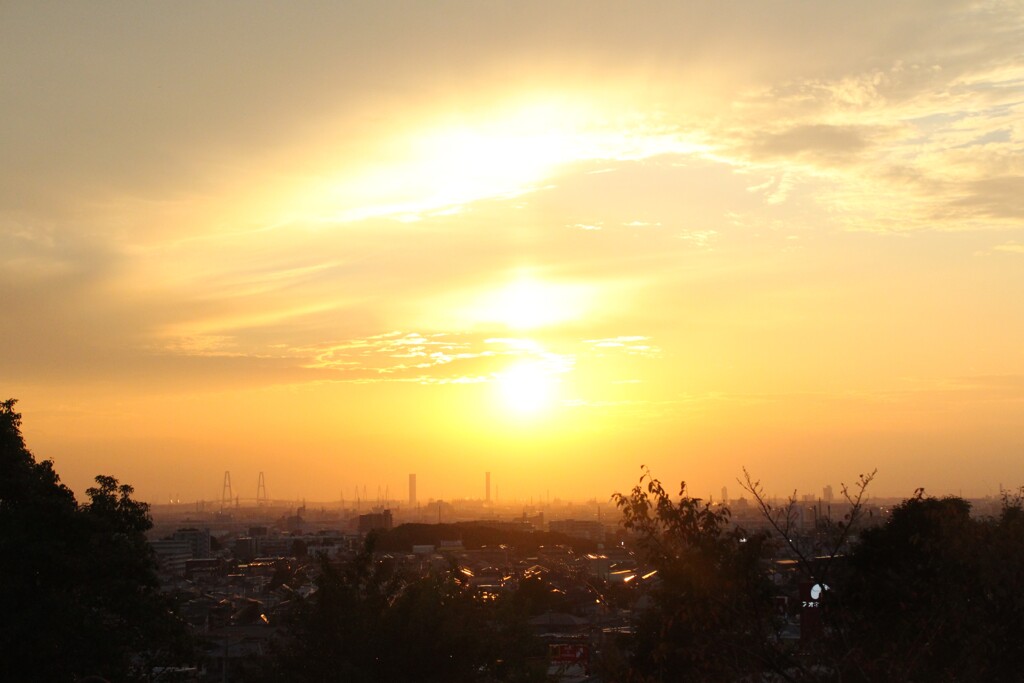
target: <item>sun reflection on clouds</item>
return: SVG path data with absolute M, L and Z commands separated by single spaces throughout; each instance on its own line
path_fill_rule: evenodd
M 405 222 L 414 222 L 424 216 L 485 199 L 516 196 L 542 188 L 560 166 L 596 160 L 637 160 L 665 154 L 695 154 L 711 149 L 698 133 L 687 133 L 646 113 L 640 113 L 623 104 L 622 114 L 610 121 L 607 110 L 581 96 L 575 101 L 561 97 L 541 97 L 459 115 L 438 116 L 427 122 L 418 121 L 403 133 L 394 133 L 375 157 L 371 156 L 331 171 L 329 161 L 317 179 L 286 201 L 289 213 L 299 213 L 305 220 L 323 223 L 346 223 L 378 217 L 392 217 Z
M 526 364 L 538 372 L 553 377 L 571 372 L 575 365 L 575 352 L 571 350 L 559 352 L 551 351 L 538 340 L 522 337 L 494 337 L 484 338 L 479 335 L 460 333 L 429 333 L 393 331 L 385 333 L 312 347 L 290 349 L 289 354 L 308 357 L 305 368 L 332 373 L 328 377 L 335 381 L 363 383 L 374 382 L 410 382 L 433 384 L 500 382 L 510 367 Z
M 469 306 L 466 315 L 470 320 L 483 323 L 498 323 L 515 330 L 528 330 L 552 325 L 583 317 L 586 313 L 591 296 L 588 288 L 583 285 L 543 282 L 528 277 L 524 277 L 485 293 Z
M 486 336 L 478 332 L 425 332 L 393 331 L 289 352 L 312 357 L 306 367 L 322 373 L 325 381 L 364 385 L 393 383 L 432 386 L 464 386 L 463 401 L 470 401 L 465 410 L 481 410 L 502 422 L 527 420 L 537 428 L 550 427 L 563 419 L 578 420 L 582 410 L 605 410 L 610 406 L 630 405 L 630 410 L 643 412 L 647 403 L 622 392 L 645 381 L 627 373 L 648 373 L 647 364 L 661 355 L 649 336 L 632 334 L 590 339 L 555 337 L 529 332 L 512 336 Z M 493 401 L 480 403 L 480 393 L 473 393 L 472 386 L 485 386 Z

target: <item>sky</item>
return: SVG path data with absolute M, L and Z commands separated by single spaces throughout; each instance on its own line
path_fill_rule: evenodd
M 404 499 L 408 473 L 417 473 L 419 499 L 481 498 L 488 470 L 499 502 L 554 496 L 602 501 L 635 485 L 644 466 L 673 488 L 684 479 L 695 496 L 737 495 L 744 467 L 772 493 L 817 493 L 877 469 L 874 495 L 905 496 L 917 489 L 979 497 L 1024 484 L 1024 4 L 1016 0 L 638 2 L 48 2 L 0 2 L 0 398 L 17 397 L 27 443 L 80 495 L 98 473 L 116 476 L 150 502 L 219 500 L 225 470 L 242 500 L 255 497 L 260 471 L 271 499 L 350 500 L 364 489 Z

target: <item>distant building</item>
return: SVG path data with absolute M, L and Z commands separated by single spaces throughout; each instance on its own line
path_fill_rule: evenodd
M 486 471 L 485 476 L 485 500 L 487 503 L 491 503 L 491 473 Z
M 192 558 L 199 559 L 203 559 L 211 557 L 211 536 L 208 529 L 186 528 L 182 528 L 177 530 L 172 536 L 173 540 L 187 542 L 191 552 Z
M 184 575 L 189 579 L 195 581 L 197 578 L 205 581 L 211 581 L 224 568 L 224 560 L 221 558 L 208 558 L 204 559 L 191 559 L 186 561 Z
M 414 507 L 417 501 L 416 480 L 417 475 L 414 473 L 409 474 L 409 480 L 408 484 L 409 490 L 409 504 L 410 508 Z
M 255 554 L 264 557 L 287 557 L 292 555 L 292 549 L 295 538 L 290 536 L 278 536 L 274 537 L 262 536 L 254 537 L 255 543 Z
M 256 545 L 256 538 L 248 536 L 243 536 L 235 539 L 232 548 L 232 553 L 235 559 L 246 562 L 252 560 L 256 555 L 257 546 Z
M 159 567 L 164 571 L 175 573 L 184 573 L 187 561 L 193 557 L 190 544 L 184 540 L 165 539 L 148 541 L 157 557 Z
M 545 520 L 543 511 L 539 512 L 535 515 L 529 516 L 524 512 L 520 521 L 527 524 L 532 525 L 533 529 L 542 530 L 545 525 Z
M 549 526 L 549 531 L 557 533 L 561 533 L 574 538 L 581 538 L 598 542 L 604 541 L 605 535 L 605 530 L 602 522 L 591 520 L 575 520 L 569 519 L 567 520 L 550 521 Z
M 386 509 L 380 512 L 375 512 L 358 516 L 358 529 L 359 533 L 364 534 L 376 529 L 388 530 L 392 529 L 393 523 L 393 517 L 390 509 Z
M 830 504 L 833 500 L 833 490 L 831 485 L 826 485 L 823 489 L 822 497 L 825 502 Z

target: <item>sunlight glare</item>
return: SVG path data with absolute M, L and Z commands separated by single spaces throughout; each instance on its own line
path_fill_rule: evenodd
M 582 285 L 561 284 L 541 281 L 527 277 L 523 277 L 482 296 L 470 311 L 470 317 L 478 321 L 499 323 L 516 330 L 525 330 L 548 326 L 578 318 L 586 309 L 587 291 Z
M 302 206 L 320 222 L 349 222 L 387 215 L 412 222 L 434 212 L 489 198 L 516 196 L 537 189 L 565 165 L 598 159 L 613 160 L 639 159 L 664 154 L 689 154 L 707 151 L 708 146 L 652 119 L 648 114 L 636 112 L 611 120 L 592 98 L 545 97 L 491 109 L 419 121 L 402 135 L 396 135 L 374 158 L 363 158 L 339 172 L 323 171 L 321 180 L 310 184 L 303 196 L 289 199 L 289 206 Z
M 557 380 L 539 361 L 523 361 L 512 366 L 497 376 L 497 386 L 503 403 L 506 408 L 517 414 L 538 414 L 551 406 L 555 397 Z

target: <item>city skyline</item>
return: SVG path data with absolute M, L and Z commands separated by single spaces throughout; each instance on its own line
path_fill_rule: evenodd
M 672 490 L 684 479 L 696 497 L 735 486 L 744 468 L 778 495 L 839 486 L 877 468 L 871 494 L 905 498 L 916 489 L 981 498 L 1024 483 L 1024 67 L 1024 6 L 1019 2 L 936 1 L 695 5 L 652 1 L 640 9 L 605 2 L 248 4 L 155 4 L 12 2 L 0 6 L 0 258 L 0 399 L 17 398 L 27 444 L 80 496 L 96 474 L 114 475 L 148 501 L 216 499 L 225 470 L 242 486 L 264 472 L 270 497 L 334 500 L 358 486 L 382 486 L 397 500 L 484 496 L 483 472 L 492 473 L 494 498 L 523 498 L 549 490 L 580 501 L 630 490 L 645 467 Z

